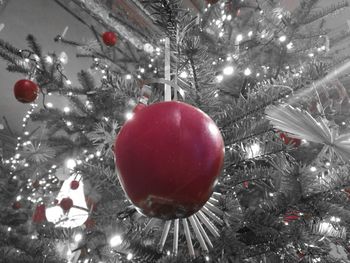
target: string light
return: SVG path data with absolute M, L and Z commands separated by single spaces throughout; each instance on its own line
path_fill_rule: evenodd
M 291 42 L 286 45 L 287 49 L 292 49 L 293 47 L 293 43 Z
M 133 113 L 131 112 L 127 112 L 125 115 L 126 120 L 128 120 L 132 119 L 133 115 Z
M 70 108 L 66 106 L 66 107 L 63 108 L 63 111 L 66 113 L 70 112 Z
M 188 77 L 188 73 L 186 71 L 182 71 L 179 76 L 182 78 L 184 78 L 184 79 Z
M 247 76 L 251 75 L 252 72 L 251 71 L 249 68 L 246 68 L 244 71 L 244 75 Z
M 81 233 L 77 233 L 74 237 L 74 241 L 76 242 L 80 242 L 81 241 L 83 237 Z
M 233 66 L 226 66 L 223 70 L 223 74 L 225 75 L 229 75 L 233 74 L 234 70 Z
M 122 239 L 120 235 L 116 235 L 114 236 L 110 239 L 110 243 L 109 241 L 111 247 L 115 247 L 120 245 L 121 243 L 122 245 Z
M 53 103 L 49 102 L 47 104 L 46 102 L 46 106 L 49 108 L 52 108 L 53 107 Z
M 310 166 L 310 171 L 313 172 L 317 171 L 317 168 L 313 166 L 311 168 Z
M 126 258 L 128 259 L 126 260 L 131 260 L 133 258 L 133 254 L 129 253 L 128 253 Z
M 69 169 L 73 170 L 76 166 L 76 161 L 73 159 L 69 159 L 65 162 L 65 166 Z
M 287 38 L 284 34 L 283 36 L 279 37 L 279 41 L 281 42 L 285 42 Z

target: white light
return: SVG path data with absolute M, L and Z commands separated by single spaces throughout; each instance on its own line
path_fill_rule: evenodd
M 253 35 L 253 31 L 249 31 L 248 33 L 248 37 L 251 37 Z
M 133 77 L 129 74 L 127 74 L 126 77 L 127 80 L 129 80 Z
M 310 57 L 314 57 L 314 54 L 313 53 L 309 53 L 308 56 Z
M 99 151 L 97 151 L 96 154 L 97 157 L 100 157 L 101 156 L 101 152 Z
M 16 154 L 15 154 L 14 158 L 17 159 L 21 158 L 20 157 L 20 154 L 18 153 Z
M 74 237 L 74 241 L 76 242 L 80 242 L 81 241 L 83 237 L 81 233 L 77 233 Z
M 9 226 L 7 230 L 10 232 L 12 230 L 11 226 L 10 228 Z
M 236 42 L 241 42 L 243 39 L 243 35 L 242 34 L 238 34 L 236 37 Z
M 205 256 L 205 260 L 208 261 L 210 260 L 209 256 Z
M 51 56 L 46 56 L 45 59 L 46 62 L 51 64 L 52 62 L 53 64 L 53 60 Z
M 148 53 L 153 53 L 154 49 L 152 45 L 148 43 L 144 44 L 144 51 Z
M 251 75 L 252 72 L 251 71 L 249 68 L 246 68 L 244 71 L 244 75 L 247 76 Z
M 331 165 L 330 162 L 325 162 L 327 163 L 324 165 L 329 166 Z
M 225 34 L 222 32 L 221 32 L 219 33 L 219 37 L 221 37 Z
M 67 126 L 71 126 L 72 124 L 72 122 L 71 121 L 67 121 L 66 124 Z
M 49 108 L 52 108 L 53 106 L 54 105 L 50 102 L 49 102 L 45 105 Z
M 26 163 L 25 162 L 24 167 L 29 167 L 29 165 L 30 164 Z
M 27 58 L 23 60 L 26 62 L 27 64 L 30 60 Z
M 223 70 L 224 75 L 229 75 L 233 74 L 234 70 L 233 66 L 226 66 Z
M 289 43 L 288 43 L 286 47 L 288 48 L 286 49 L 292 49 L 293 47 L 293 43 L 291 42 Z
M 28 136 L 30 134 L 28 133 L 30 132 L 26 131 L 25 130 L 24 135 Z
M 17 196 L 16 199 L 16 201 L 20 201 L 22 198 L 22 196 Z
M 125 114 L 125 118 L 128 120 L 132 119 L 132 118 L 134 114 L 132 112 L 128 112 Z
M 182 78 L 187 78 L 188 77 L 188 73 L 186 71 L 182 71 L 184 72 L 181 72 L 179 76 Z
M 129 253 L 128 253 L 126 258 L 128 259 L 126 260 L 131 260 L 133 258 L 133 254 Z
M 225 18 L 229 21 L 233 18 L 231 17 L 233 16 L 229 15 Z
M 287 38 L 284 34 L 283 36 L 279 37 L 279 41 L 281 42 L 285 42 Z
M 317 168 L 313 166 L 311 168 L 310 166 L 310 171 L 313 172 L 317 171 Z
M 217 78 L 216 79 L 218 83 L 222 82 L 223 78 L 223 75 L 219 75 L 215 77 Z
M 115 247 L 121 244 L 122 244 L 122 239 L 120 235 L 117 235 L 113 236 L 110 240 L 110 245 L 111 247 Z
M 66 107 L 63 108 L 63 111 L 66 113 L 70 112 L 70 108 L 66 106 Z
M 65 165 L 67 168 L 72 170 L 73 169 L 76 167 L 76 161 L 73 159 L 68 159 L 65 163 Z
M 145 69 L 144 68 L 140 68 L 140 72 L 143 73 L 145 72 Z

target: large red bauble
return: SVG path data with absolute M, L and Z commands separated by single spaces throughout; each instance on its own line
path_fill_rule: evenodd
M 219 130 L 213 121 L 203 112 L 185 103 L 171 101 L 157 103 L 140 110 L 128 121 L 124 124 L 117 137 L 114 149 L 119 177 L 120 181 L 127 196 L 140 212 L 148 216 L 164 219 L 170 219 L 187 217 L 198 211 L 207 201 L 211 195 L 223 164 L 224 156 L 224 143 Z
M 23 103 L 29 103 L 33 102 L 37 98 L 39 89 L 37 85 L 38 84 L 36 84 L 30 80 L 24 79 L 23 79 L 16 82 L 14 88 L 14 92 L 15 98 L 19 101 Z
M 113 46 L 115 45 L 117 41 L 117 37 L 115 33 L 113 32 L 104 32 L 102 36 L 104 44 L 108 46 Z

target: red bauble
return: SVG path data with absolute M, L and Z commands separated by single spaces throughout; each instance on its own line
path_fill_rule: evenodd
M 72 190 L 76 190 L 79 186 L 79 181 L 73 180 L 70 185 L 70 187 Z
M 290 137 L 287 133 L 280 132 L 280 137 L 286 145 L 292 145 L 296 147 L 300 146 L 301 144 L 301 140 L 297 138 Z
M 224 160 L 224 143 L 219 130 L 213 121 L 203 112 L 185 103 L 171 101 L 151 105 L 141 110 L 125 123 L 117 137 L 115 147 L 116 164 L 119 172 L 119 178 L 124 190 L 131 201 L 138 209 L 142 213 L 148 216 L 164 219 L 169 219 L 187 217 L 198 211 L 207 201 L 211 195 Z
M 34 213 L 32 217 L 32 221 L 35 223 L 40 223 L 44 221 L 46 221 L 45 206 L 46 205 L 42 204 L 37 206 Z
M 16 201 L 12 204 L 12 208 L 16 210 L 21 208 L 22 206 L 20 202 Z
M 69 211 L 71 207 L 72 209 L 73 205 L 73 202 L 71 198 L 67 197 L 68 198 L 63 198 L 60 203 L 60 206 L 63 210 L 65 212 Z
M 14 92 L 15 98 L 19 101 L 23 103 L 30 103 L 34 101 L 37 97 L 39 89 L 37 85 L 38 84 L 36 84 L 30 80 L 24 79 L 23 79 L 16 82 L 14 88 Z
M 284 222 L 288 223 L 293 221 L 301 219 L 300 218 L 300 211 L 296 210 L 291 210 L 293 211 L 289 211 L 284 215 L 283 220 Z
M 103 33 L 102 37 L 103 39 L 104 44 L 108 46 L 113 46 L 115 45 L 117 41 L 117 37 L 115 33 L 110 31 L 108 32 Z

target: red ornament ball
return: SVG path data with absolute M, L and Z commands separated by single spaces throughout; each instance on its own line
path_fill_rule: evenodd
M 96 224 L 95 220 L 91 218 L 89 218 L 85 221 L 84 225 L 85 223 L 86 228 L 90 230 L 94 228 Z
M 36 83 L 32 82 L 31 80 L 23 79 L 16 82 L 14 88 L 14 92 L 15 98 L 19 101 L 23 103 L 29 103 L 33 102 L 37 98 L 39 90 L 39 89 Z
M 67 197 L 68 198 L 63 198 L 60 203 L 60 206 L 63 210 L 65 212 L 69 211 L 71 207 L 72 209 L 73 205 L 73 202 L 71 198 Z
M 300 139 L 291 137 L 286 133 L 281 132 L 279 136 L 283 140 L 284 144 L 289 145 L 294 145 L 292 146 L 297 147 L 301 145 L 301 141 Z
M 12 208 L 16 210 L 20 209 L 22 206 L 22 204 L 18 201 L 16 201 L 12 204 Z
M 76 190 L 79 186 L 79 181 L 73 180 L 70 185 L 70 187 L 72 190 Z
M 102 37 L 103 39 L 104 44 L 108 46 L 113 46 L 115 45 L 117 41 L 117 37 L 115 33 L 110 31 L 108 32 L 103 33 Z
M 139 111 L 128 121 L 124 124 L 117 137 L 114 149 L 119 177 L 120 181 L 127 196 L 140 212 L 148 216 L 164 219 L 185 218 L 197 212 L 207 201 L 211 195 L 222 167 L 224 158 L 224 143 L 219 130 L 213 121 L 205 113 L 194 107 L 181 102 L 170 101 L 153 104 Z

